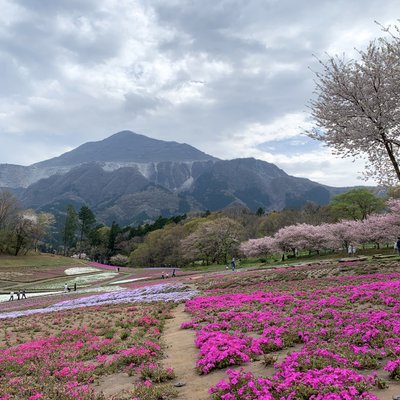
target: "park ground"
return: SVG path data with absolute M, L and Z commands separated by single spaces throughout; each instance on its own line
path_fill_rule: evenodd
M 187 291 L 196 291 L 195 297 L 217 293 L 222 295 L 254 292 L 254 284 L 260 291 L 272 286 L 272 292 L 291 293 L 295 290 L 315 290 L 323 290 L 332 279 L 352 279 L 356 277 L 366 277 L 366 282 L 400 280 L 400 258 L 387 249 L 378 251 L 368 251 L 353 258 L 324 256 L 273 264 L 244 263 L 234 272 L 222 266 L 193 267 L 186 269 L 175 269 L 176 277 L 172 278 L 172 269 L 164 268 L 135 269 L 124 267 L 119 268 L 56 256 L 36 255 L 21 257 L 0 257 L 0 351 L 10 351 L 38 340 L 58 336 L 68 331 L 95 327 L 97 336 L 102 329 L 101 337 L 113 340 L 121 346 L 128 330 L 146 338 L 150 328 L 159 328 L 160 334 L 149 337 L 160 345 L 162 350 L 153 354 L 155 360 L 167 368 L 173 367 L 174 373 L 167 382 L 172 388 L 163 392 L 166 382 L 159 383 L 153 378 L 154 386 L 161 385 L 161 392 L 131 396 L 141 379 L 148 383 L 138 371 L 127 371 L 128 366 L 118 364 L 118 368 L 107 359 L 98 358 L 97 363 L 103 362 L 113 367 L 98 372 L 99 367 L 95 361 L 94 371 L 93 392 L 84 397 L 69 393 L 65 399 L 81 398 L 88 399 L 102 398 L 115 400 L 136 398 L 149 399 L 167 399 L 171 398 L 202 400 L 210 399 L 209 388 L 226 378 L 226 366 L 215 368 L 209 373 L 200 373 L 196 363 L 199 358 L 199 348 L 195 345 L 196 333 L 194 329 L 182 329 L 181 325 L 196 318 L 185 309 L 185 301 L 179 301 L 169 310 L 157 310 L 159 314 L 167 314 L 160 325 L 149 323 L 149 328 L 140 332 L 142 325 L 133 318 L 131 327 L 124 312 L 131 311 L 133 302 L 124 301 L 119 309 L 105 303 L 92 307 L 79 300 L 99 295 L 110 295 L 154 287 L 158 288 L 160 284 L 180 285 Z M 360 371 L 366 375 L 373 371 L 388 384 L 385 389 L 373 388 L 369 391 L 379 399 L 388 400 L 400 394 L 400 385 L 396 379 L 391 379 L 383 368 L 386 361 L 384 357 L 374 367 Z M 265 359 L 256 357 L 240 366 L 232 366 L 236 370 L 242 368 L 256 376 L 271 377 L 275 371 L 272 365 L 266 365 Z M 276 363 L 282 362 L 292 352 L 301 351 L 302 343 L 294 343 L 269 353 Z M 35 390 L 16 397 L 1 397 L 3 393 L 0 379 L 0 399 L 51 399 L 51 396 L 34 383 Z M 142 319 L 154 312 L 154 306 L 145 304 L 134 310 Z M 9 301 L 9 293 L 24 289 L 27 294 L 27 299 Z M 70 301 L 79 301 L 75 309 L 52 309 L 52 307 Z M 377 304 L 354 303 L 355 311 L 378 308 Z M 120 354 L 124 351 L 123 347 L 114 347 L 113 352 Z M 38 314 L 24 315 L 25 311 L 40 310 Z M 134 345 L 136 336 L 131 334 L 130 345 Z M 72 290 L 64 292 L 65 283 Z M 73 379 L 85 381 L 83 375 Z M 162 279 L 162 273 L 169 275 L 168 279 Z M 7 391 L 12 394 L 12 388 L 7 386 Z M 73 290 L 75 283 L 78 290 Z

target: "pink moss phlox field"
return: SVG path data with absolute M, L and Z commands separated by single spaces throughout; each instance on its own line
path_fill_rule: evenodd
M 400 285 L 399 274 L 376 274 L 372 275 L 330 279 L 331 287 L 325 281 L 319 288 L 316 279 L 307 290 L 293 290 L 295 285 L 283 292 L 260 292 L 260 285 L 244 288 L 246 293 L 223 293 L 194 298 L 186 302 L 186 310 L 192 314 L 192 320 L 183 323 L 182 328 L 196 330 L 196 344 L 199 349 L 197 367 L 200 373 L 206 374 L 215 369 L 248 363 L 253 359 L 295 346 L 301 346 L 300 350 L 289 353 L 282 362 L 274 364 L 275 373 L 268 379 L 259 378 L 244 372 L 228 371 L 228 379 L 211 388 L 212 398 L 224 400 L 244 398 L 253 399 L 378 399 L 369 391 L 386 386 L 374 371 L 384 368 L 388 373 L 387 378 L 400 379 Z
M 117 267 L 112 265 L 105 264 L 94 262 L 88 262 L 88 266 L 89 265 L 93 267 L 105 269 L 111 270 L 109 269 L 116 270 Z
M 92 311 L 94 316 L 99 312 L 104 313 L 109 320 L 97 320 L 89 327 L 60 330 L 57 335 L 40 337 L 20 344 L 0 349 L 0 400 L 46 399 L 75 400 L 97 400 L 104 399 L 100 393 L 96 393 L 96 379 L 101 376 L 121 372 L 127 372 L 131 375 L 140 374 L 140 369 L 149 368 L 162 356 L 162 349 L 159 341 L 164 319 L 170 317 L 172 303 L 157 302 L 151 305 L 138 305 L 133 307 L 121 306 L 106 309 L 99 307 Z M 62 315 L 67 319 L 72 318 L 73 313 Z M 57 314 L 54 314 L 54 320 L 58 325 Z M 120 333 L 116 334 L 116 327 L 120 328 Z M 167 374 L 172 375 L 172 371 L 166 371 Z M 113 317 L 115 323 L 109 323 Z

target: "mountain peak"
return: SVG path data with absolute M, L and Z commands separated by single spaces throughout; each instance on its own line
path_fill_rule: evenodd
M 133 162 L 142 163 L 171 161 L 182 162 L 215 160 L 217 159 L 187 144 L 183 144 L 172 141 L 165 141 L 151 138 L 128 130 L 124 130 L 102 140 L 93 142 L 88 142 L 69 152 L 65 153 L 58 157 L 34 164 L 34 166 L 41 167 L 53 167 L 77 165 L 88 162 Z

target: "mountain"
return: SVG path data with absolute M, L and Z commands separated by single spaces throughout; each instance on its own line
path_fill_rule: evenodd
M 331 188 L 309 180 L 291 176 L 273 164 L 252 158 L 221 160 L 206 154 L 189 145 L 152 139 L 129 131 L 123 131 L 97 142 L 88 142 L 71 151 L 54 158 L 25 167 L 0 163 L 0 186 L 12 188 L 26 207 L 58 214 L 64 212 L 67 205 L 72 203 L 77 209 L 87 204 L 95 213 L 99 220 L 108 223 L 116 221 L 122 224 L 136 223 L 156 218 L 160 215 L 170 216 L 194 210 L 206 210 L 215 211 L 236 204 L 240 204 L 254 211 L 261 207 L 268 211 L 302 206 L 307 200 L 321 205 L 328 203 L 332 194 L 344 191 L 339 188 Z
M 92 162 L 99 164 L 105 170 L 113 171 L 123 167 L 133 167 L 142 172 L 144 176 L 151 178 L 158 163 L 171 163 L 170 167 L 166 164 L 161 164 L 163 168 L 175 168 L 177 162 L 182 165 L 189 165 L 196 161 L 212 161 L 217 159 L 198 150 L 192 146 L 171 141 L 156 140 L 130 131 L 122 131 L 100 141 L 94 142 L 88 142 L 76 148 L 57 157 L 27 166 L 22 166 L 10 164 L 0 164 L 0 187 L 17 188 L 21 187 L 25 188 L 41 179 L 50 177 L 55 174 L 63 174 L 80 165 Z
M 122 131 L 111 136 L 103 140 L 95 142 L 88 142 L 69 152 L 65 153 L 58 157 L 34 164 L 35 167 L 56 167 L 70 165 L 77 165 L 88 162 L 121 163 L 127 163 L 132 162 L 139 163 L 162 162 L 170 161 L 179 162 L 215 160 L 215 158 L 206 154 L 187 144 L 181 144 L 171 141 L 165 141 L 153 139 L 130 131 Z

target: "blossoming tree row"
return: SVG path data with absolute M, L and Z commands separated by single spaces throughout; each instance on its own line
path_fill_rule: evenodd
M 384 214 L 373 214 L 364 220 L 351 221 L 349 220 L 344 220 L 337 223 L 326 223 L 319 225 L 300 224 L 288 226 L 281 229 L 272 237 L 268 236 L 257 239 L 251 239 L 241 244 L 241 251 L 247 256 L 251 256 L 266 255 L 279 252 L 284 252 L 296 249 L 301 250 L 314 251 L 318 252 L 327 249 L 333 249 L 346 248 L 351 244 L 375 243 L 377 245 L 391 243 L 400 235 L 400 200 L 392 200 L 388 202 L 388 212 Z

